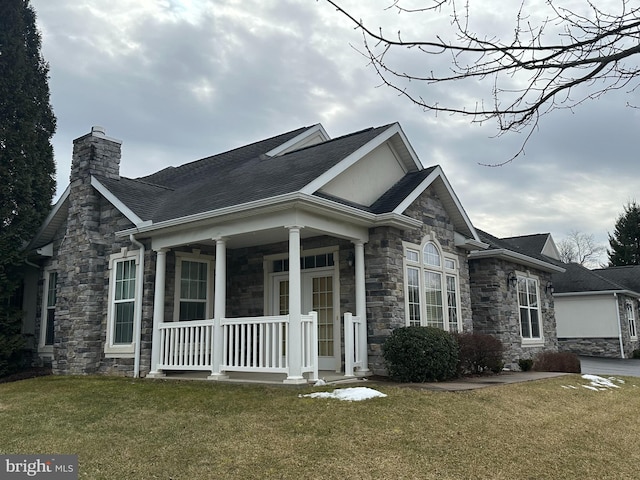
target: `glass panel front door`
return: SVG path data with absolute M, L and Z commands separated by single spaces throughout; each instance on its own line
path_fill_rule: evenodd
M 306 314 L 311 311 L 316 311 L 318 315 L 318 341 L 319 369 L 335 371 L 340 369 L 340 354 L 339 341 L 340 327 L 336 320 L 334 304 L 334 276 L 332 272 L 323 271 L 309 272 L 302 272 L 302 313 Z M 288 314 L 289 294 L 289 286 L 288 275 L 276 275 L 273 279 L 273 314 L 282 315 Z

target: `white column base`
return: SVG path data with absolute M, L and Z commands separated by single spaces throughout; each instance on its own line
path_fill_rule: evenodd
M 306 384 L 309 382 L 303 377 L 288 377 L 282 382 L 285 384 L 298 385 L 302 384 Z

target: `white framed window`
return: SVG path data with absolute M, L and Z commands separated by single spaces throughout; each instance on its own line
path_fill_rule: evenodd
M 435 240 L 428 240 L 421 246 L 404 244 L 405 295 L 406 321 L 408 326 L 431 326 L 454 332 L 461 331 L 462 326 L 459 317 L 460 309 L 458 264 L 456 259 L 445 255 Z
M 635 313 L 632 301 L 627 301 L 625 305 L 628 324 L 630 336 L 633 339 L 637 338 L 637 333 L 635 317 Z
M 50 270 L 45 270 L 44 274 L 42 311 L 41 316 L 41 326 L 39 344 L 39 353 L 53 353 L 54 333 L 54 324 L 57 299 L 57 280 L 58 276 L 57 272 Z
M 174 306 L 174 321 L 182 321 L 203 320 L 212 317 L 213 279 L 213 256 L 201 255 L 197 252 L 191 254 L 176 252 L 176 300 Z
M 539 283 L 537 278 L 525 274 L 517 273 L 517 293 L 519 313 L 520 327 L 523 344 L 539 344 L 543 343 L 543 337 L 540 306 Z
M 111 255 L 109 262 L 110 275 L 109 286 L 109 299 L 107 323 L 107 340 L 105 348 L 106 357 L 131 357 L 134 353 L 134 327 L 141 305 L 141 300 L 138 296 L 138 282 L 142 282 L 142 273 L 139 267 L 139 251 L 123 248 L 120 253 Z

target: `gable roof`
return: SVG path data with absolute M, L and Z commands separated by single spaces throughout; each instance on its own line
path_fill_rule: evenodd
M 174 229 L 183 224 L 231 215 L 240 215 L 257 208 L 277 209 L 286 204 L 307 205 L 303 208 L 323 209 L 325 215 L 342 215 L 348 222 L 355 221 L 361 226 L 394 225 L 400 228 L 416 228 L 420 222 L 403 214 L 409 205 L 427 188 L 434 188 L 451 218 L 456 232 L 456 245 L 469 250 L 485 248 L 440 166 L 424 168 L 397 122 L 379 127 L 372 127 L 330 140 L 320 124 L 304 127 L 176 167 L 168 167 L 155 173 L 139 178 L 92 176 L 91 185 L 133 223 L 134 229 L 120 231 L 117 235 L 146 234 L 165 228 Z M 378 183 L 379 191 L 369 205 L 358 204 L 360 196 L 349 197 L 354 187 L 324 191 L 323 187 L 339 178 L 354 179 L 351 167 L 357 164 L 374 167 L 378 161 L 394 162 L 397 176 Z
M 614 281 L 602 274 L 603 272 L 599 270 L 590 270 L 579 264 L 572 263 L 563 265 L 566 271 L 563 273 L 553 275 L 552 279 L 554 287 L 554 295 L 560 294 L 611 293 L 622 293 L 633 296 L 640 297 L 638 290 Z
M 352 152 L 376 137 L 386 126 L 364 130 L 270 158 L 264 154 L 301 133 L 301 129 L 177 167 L 170 167 L 152 175 L 136 179 L 110 179 L 98 177 L 99 181 L 143 220 L 150 220 L 155 223 L 260 200 L 298 191 Z
M 549 272 L 563 272 L 564 268 L 561 262 L 542 253 L 547 241 L 549 234 L 538 234 L 514 237 L 500 238 L 494 236 L 480 229 L 476 229 L 481 241 L 488 244 L 490 247 L 483 251 L 475 251 L 470 253 L 470 258 L 491 258 L 489 257 L 501 258 L 519 264 L 528 266 Z

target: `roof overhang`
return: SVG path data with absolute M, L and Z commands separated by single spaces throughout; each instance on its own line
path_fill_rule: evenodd
M 394 213 L 401 214 L 428 188 L 433 186 L 445 209 L 449 215 L 454 225 L 455 230 L 474 242 L 478 242 L 478 248 L 487 248 L 484 243 L 480 241 L 477 233 L 463 207 L 440 166 L 436 166 L 432 172 L 411 192 L 407 195 L 403 201 L 394 209 Z
M 563 268 L 519 253 L 504 249 L 490 249 L 492 250 L 476 251 L 470 252 L 469 259 L 483 259 L 496 258 L 552 273 L 563 273 L 567 270 Z
M 611 296 L 624 295 L 640 299 L 640 293 L 628 290 L 608 290 L 604 291 L 592 291 L 570 292 L 554 293 L 553 296 L 556 297 L 578 297 L 598 295 L 605 296 Z
M 67 187 L 53 207 L 43 222 L 40 228 L 36 234 L 26 247 L 29 251 L 37 249 L 51 243 L 58 229 L 63 225 L 67 218 L 67 214 L 69 206 L 69 202 L 70 186 Z
M 391 226 L 402 230 L 417 228 L 422 225 L 418 220 L 402 215 L 388 213 L 379 215 L 313 195 L 297 192 L 270 198 L 169 220 L 157 223 L 140 225 L 134 228 L 127 229 L 116 233 L 117 237 L 126 237 L 133 234 L 138 238 L 153 238 L 184 231 L 188 229 L 192 231 L 202 230 L 202 238 L 211 238 L 216 235 L 216 225 L 221 226 L 221 235 L 246 234 L 247 226 L 241 224 L 257 218 L 267 219 L 270 215 L 276 223 L 270 224 L 266 221 L 260 224 L 259 228 L 269 228 L 282 227 L 283 216 L 277 214 L 286 211 L 304 212 L 326 219 L 327 233 L 332 233 L 331 224 L 343 226 L 334 230 L 343 232 L 341 236 L 353 240 L 368 241 L 368 228 L 380 226 Z M 239 225 L 236 229 L 231 229 L 228 225 Z

